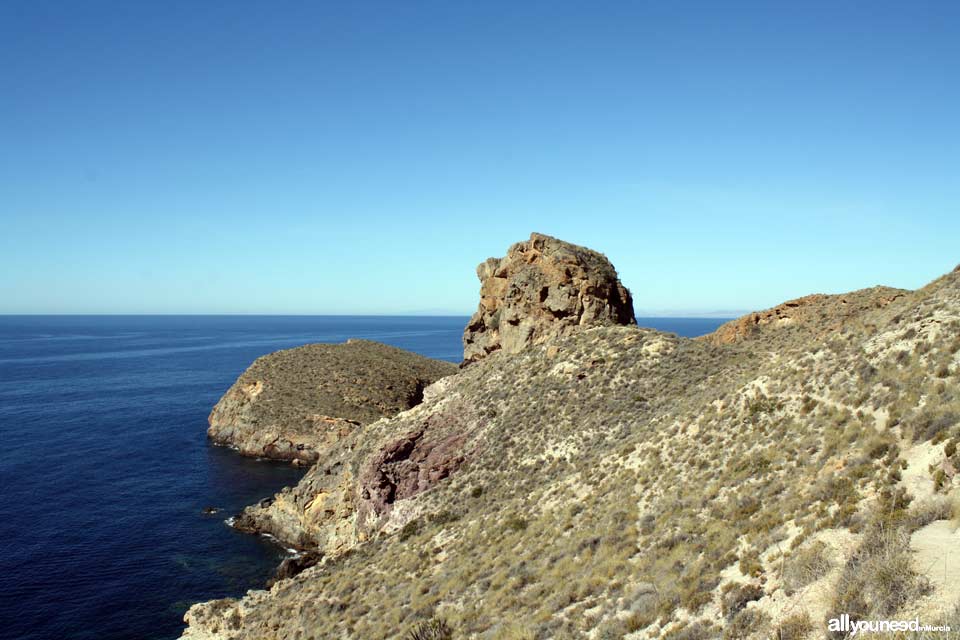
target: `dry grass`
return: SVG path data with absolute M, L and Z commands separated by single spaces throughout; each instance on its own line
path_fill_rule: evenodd
M 862 542 L 847 562 L 837 584 L 830 610 L 832 615 L 846 613 L 856 620 L 888 618 L 901 611 L 906 605 L 929 592 L 929 582 L 915 570 L 911 563 L 909 530 L 902 524 L 890 523 L 886 518 L 879 518 L 865 530 Z

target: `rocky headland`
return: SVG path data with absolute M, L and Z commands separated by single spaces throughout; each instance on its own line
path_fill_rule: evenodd
M 199 640 L 359 638 L 606 639 L 829 638 L 828 619 L 845 612 L 856 619 L 920 617 L 925 623 L 960 624 L 960 563 L 948 549 L 960 547 L 954 520 L 960 487 L 960 272 L 955 271 L 916 291 L 877 288 L 843 295 L 812 296 L 736 320 L 705 338 L 689 339 L 634 326 L 629 294 L 603 255 L 538 234 L 480 266 L 481 303 L 464 336 L 466 366 L 423 389 L 422 403 L 344 434 L 327 447 L 299 484 L 245 510 L 236 521 L 246 531 L 268 533 L 313 555 L 314 567 L 288 567 L 268 589 L 196 605 L 187 613 L 184 637 Z
M 257 359 L 230 388 L 213 409 L 209 417 L 208 437 L 216 443 L 231 446 L 244 455 L 291 461 L 297 464 L 311 464 L 338 442 L 358 428 L 384 417 L 388 417 L 420 404 L 425 386 L 458 370 L 455 364 L 435 360 L 380 343 L 354 339 L 341 344 L 311 344 L 270 354 Z

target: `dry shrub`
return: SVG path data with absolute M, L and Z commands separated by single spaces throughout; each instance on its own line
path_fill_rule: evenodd
M 819 541 L 814 541 L 800 548 L 787 559 L 784 564 L 782 580 L 785 592 L 790 595 L 822 577 L 832 568 L 826 545 Z
M 751 584 L 733 586 L 724 592 L 721 599 L 721 605 L 724 616 L 729 620 L 733 619 L 738 613 L 746 607 L 747 603 L 760 599 L 764 594 L 763 588 L 758 585 Z
M 811 618 L 807 612 L 800 612 L 782 620 L 778 623 L 770 640 L 801 640 L 809 636 L 814 628 Z
M 406 640 L 453 640 L 453 630 L 444 620 L 436 619 L 431 619 L 420 623 L 410 630 L 407 636 Z
M 930 591 L 929 582 L 912 568 L 909 546 L 910 538 L 907 527 L 878 522 L 868 526 L 861 544 L 846 563 L 835 591 L 829 617 L 847 613 L 854 619 L 872 619 L 892 616 L 910 602 Z
M 746 608 L 741 611 L 729 622 L 724 630 L 723 636 L 724 640 L 743 640 L 751 638 L 758 638 L 765 637 L 770 629 L 771 621 L 769 615 L 762 611 L 756 608 Z

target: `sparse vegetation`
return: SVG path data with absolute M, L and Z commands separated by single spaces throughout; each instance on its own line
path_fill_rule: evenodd
M 628 633 L 653 638 L 810 638 L 822 626 L 803 610 L 804 588 L 832 588 L 830 610 L 870 616 L 908 611 L 927 588 L 910 559 L 909 534 L 920 526 L 950 516 L 960 432 L 955 356 L 960 346 L 960 275 L 915 293 L 867 290 L 847 296 L 858 312 L 832 311 L 830 299 L 811 303 L 811 322 L 764 326 L 729 344 L 683 339 L 643 329 L 615 327 L 592 328 L 553 342 L 554 356 L 539 346 L 511 356 L 495 353 L 457 373 L 443 398 L 370 426 L 271 508 L 280 522 L 297 521 L 308 543 L 331 546 L 331 560 L 295 588 L 273 592 L 256 615 L 278 633 L 308 624 L 325 632 L 316 637 L 393 638 L 429 618 L 446 620 L 463 638 L 621 638 Z M 419 432 L 430 447 L 455 440 L 464 464 L 412 498 L 397 499 L 358 525 L 352 519 L 363 492 L 357 484 L 384 443 Z M 406 459 L 390 463 L 383 475 L 387 483 L 418 463 L 417 481 L 430 476 L 429 464 Z M 937 481 L 941 500 L 915 500 L 907 489 Z M 849 549 L 823 543 L 825 530 L 841 531 L 859 543 Z M 793 598 L 790 612 L 769 614 L 773 598 Z M 303 508 L 322 490 L 323 509 Z M 297 619 L 283 613 L 309 601 Z M 346 557 L 336 544 L 355 548 Z
M 814 629 L 813 623 L 808 613 L 804 612 L 799 612 L 780 621 L 777 625 L 771 640 L 802 640 L 810 636 Z
M 891 616 L 901 610 L 907 603 L 929 591 L 929 582 L 916 572 L 910 561 L 909 532 L 902 523 L 891 522 L 882 514 L 866 528 L 862 542 L 846 563 L 835 591 L 831 611 L 847 612 L 853 619 L 873 619 Z
M 826 545 L 819 541 L 814 541 L 798 549 L 787 558 L 783 566 L 782 584 L 787 594 L 791 594 L 803 588 L 822 577 L 831 569 L 831 562 L 828 556 Z

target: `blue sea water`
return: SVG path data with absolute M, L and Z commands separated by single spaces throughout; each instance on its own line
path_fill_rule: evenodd
M 373 339 L 440 359 L 459 361 L 465 317 L 69 316 L 0 316 L 0 637 L 27 640 L 171 639 L 180 635 L 184 610 L 195 601 L 243 594 L 248 589 L 261 587 L 286 552 L 266 539 L 235 532 L 224 524 L 225 517 L 299 479 L 301 472 L 287 465 L 248 459 L 205 441 L 206 417 L 218 398 L 257 356 L 309 342 L 341 342 L 352 337 Z M 639 324 L 690 336 L 708 333 L 721 323 L 721 319 L 645 318 Z M 222 510 L 211 517 L 201 512 L 207 505 Z

